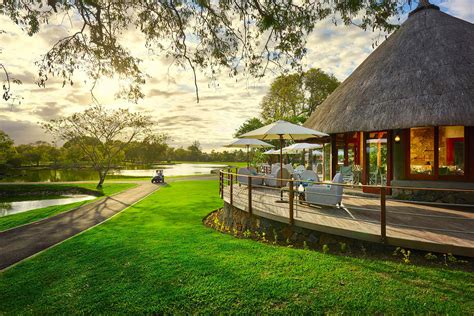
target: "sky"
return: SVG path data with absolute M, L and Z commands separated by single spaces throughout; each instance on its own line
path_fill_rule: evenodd
M 202 74 L 198 73 L 198 82 L 200 93 L 200 103 L 196 102 L 192 71 L 169 65 L 169 61 L 162 57 L 150 55 L 146 50 L 138 48 L 134 53 L 139 55 L 143 60 L 142 70 L 150 76 L 144 88 L 145 98 L 136 104 L 113 98 L 117 83 L 110 79 L 101 80 L 96 87 L 95 94 L 100 103 L 109 108 L 124 108 L 150 115 L 156 123 L 156 131 L 170 135 L 170 145 L 187 147 L 195 140 L 199 140 L 205 151 L 222 150 L 222 146 L 232 141 L 235 130 L 246 120 L 259 114 L 259 104 L 275 75 L 269 73 L 266 77 L 259 79 L 246 78 L 230 79 L 225 73 L 217 77 L 216 82 L 211 82 Z M 54 78 L 48 81 L 46 88 L 40 88 L 34 83 L 37 75 L 36 61 L 60 38 L 69 32 L 66 28 L 58 26 L 61 21 L 51 21 L 51 25 L 44 27 L 39 34 L 29 37 L 10 21 L 4 17 L 0 17 L 1 29 L 6 30 L 6 34 L 0 34 L 0 61 L 6 65 L 15 78 L 22 80 L 22 86 L 14 86 L 15 93 L 23 97 L 22 104 L 0 101 L 0 128 L 12 137 L 17 145 L 39 140 L 52 141 L 51 137 L 43 132 L 38 123 L 84 110 L 92 103 L 88 83 L 81 76 L 74 78 L 75 85 L 62 88 L 62 82 Z M 333 74 L 342 82 L 372 51 L 372 45 L 376 40 L 380 43 L 385 37 L 377 33 L 366 32 L 354 26 L 335 26 L 329 21 L 320 21 L 308 39 L 308 53 L 303 62 L 305 70 L 315 66 Z M 431 2 L 440 6 L 442 11 L 474 23 L 474 0 L 438 0 Z M 139 37 L 132 33 L 129 37 L 131 47 L 141 47 Z

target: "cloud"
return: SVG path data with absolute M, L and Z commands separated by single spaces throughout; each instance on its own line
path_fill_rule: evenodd
M 474 23 L 474 4 L 472 0 L 443 0 L 438 3 L 441 8 L 445 10 L 442 11 L 447 11 L 451 14 L 461 19 Z
M 57 102 L 46 102 L 46 104 L 41 106 L 38 106 L 34 112 L 35 114 L 43 120 L 46 120 L 55 119 L 61 116 L 63 112 L 64 108 L 64 107 L 57 104 Z
M 229 78 L 227 69 L 217 73 L 215 81 L 208 78 L 201 72 L 197 73 L 201 103 L 196 103 L 193 74 L 191 70 L 172 64 L 172 60 L 162 55 L 152 55 L 142 44 L 141 37 L 132 30 L 127 30 L 122 39 L 137 57 L 143 59 L 142 68 L 149 76 L 143 90 L 147 96 L 136 104 L 113 99 L 118 83 L 111 79 L 99 80 L 95 93 L 102 105 L 112 108 L 122 107 L 150 115 L 156 120 L 158 132 L 167 132 L 172 139 L 172 144 L 186 147 L 194 140 L 199 140 L 205 150 L 217 148 L 231 141 L 234 131 L 247 119 L 259 115 L 259 105 L 271 82 L 278 74 L 269 73 L 264 78 L 255 79 L 241 75 Z M 0 116 L 0 128 L 5 129 L 17 142 L 26 143 L 47 138 L 35 122 L 84 110 L 92 102 L 89 90 L 90 84 L 84 74 L 79 72 L 74 79 L 74 86 L 62 87 L 60 78 L 51 78 L 47 84 L 47 88 L 38 88 L 34 82 L 37 70 L 35 62 L 50 49 L 50 45 L 67 33 L 68 20 L 61 26 L 54 26 L 62 21 L 51 21 L 50 25 L 42 30 L 38 36 L 29 37 L 7 18 L 0 15 L 0 25 L 9 33 L 0 35 L 0 40 L 3 44 L 0 59 L 7 62 L 11 74 L 25 82 L 15 90 L 24 97 L 23 104 Z M 372 51 L 372 45 L 376 40 L 383 41 L 385 34 L 366 32 L 354 26 L 334 25 L 329 19 L 318 23 L 308 39 L 308 53 L 303 62 L 305 70 L 315 66 L 333 74 L 342 82 Z M 473 22 L 474 16 L 472 0 L 432 0 L 444 11 L 466 20 Z M 8 107 L 0 103 L 1 110 Z
M 23 144 L 31 143 L 38 140 L 52 141 L 52 137 L 44 132 L 44 130 L 36 123 L 30 121 L 20 120 L 14 121 L 2 118 L 0 118 L 0 125 L 2 130 L 6 133 L 14 140 L 16 145 Z
M 147 94 L 148 97 L 162 97 L 167 99 L 168 98 L 185 94 L 184 92 L 180 91 L 168 91 L 162 90 L 158 88 L 152 88 Z

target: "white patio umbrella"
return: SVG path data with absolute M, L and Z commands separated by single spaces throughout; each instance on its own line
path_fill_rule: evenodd
M 329 136 L 329 135 L 321 132 L 298 125 L 286 121 L 280 120 L 275 122 L 250 132 L 244 134 L 239 137 L 246 138 L 266 140 L 271 140 L 280 139 L 280 180 L 283 175 L 283 140 L 302 140 L 314 137 L 320 137 Z
M 308 150 L 317 148 L 321 148 L 321 146 L 320 144 L 300 143 L 296 143 L 289 146 L 283 148 L 283 153 L 296 153 L 304 150 Z
M 268 150 L 264 152 L 263 153 L 263 154 L 270 155 L 279 155 L 279 151 L 277 150 L 271 149 L 269 150 Z
M 261 141 L 257 139 L 252 139 L 240 138 L 242 139 L 238 139 L 230 144 L 224 146 L 224 147 L 243 148 L 247 148 L 247 168 L 249 168 L 249 148 L 263 148 L 274 147 L 274 146 L 268 143 Z

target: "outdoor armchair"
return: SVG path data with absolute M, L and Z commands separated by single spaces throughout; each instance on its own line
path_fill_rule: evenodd
M 290 164 L 287 164 L 283 165 L 283 168 L 287 169 L 290 174 L 290 175 L 294 173 L 294 169 L 292 165 Z
M 343 186 L 327 184 L 315 184 L 310 186 L 306 187 L 305 192 L 305 201 L 312 204 L 329 205 L 340 205 L 342 201 L 343 190 Z M 337 173 L 333 179 L 332 183 L 343 184 L 343 178 L 341 173 Z
M 251 182 L 253 186 L 254 185 L 263 185 L 263 180 L 262 175 L 258 174 L 255 169 L 255 168 L 250 167 L 252 168 L 239 168 L 237 174 L 238 174 L 237 179 L 238 184 L 248 185 L 248 177 L 246 176 L 259 176 L 256 178 L 252 178 Z
M 300 180 L 301 181 L 296 184 L 299 185 L 300 183 L 304 186 L 307 186 L 312 184 L 309 182 L 318 182 L 320 181 L 318 176 L 314 171 L 310 170 L 304 170 L 303 172 L 298 175 L 298 180 Z
M 340 169 L 340 171 L 342 175 L 344 183 L 352 183 L 354 182 L 353 175 L 352 166 L 341 166 Z
M 283 181 L 277 180 L 280 179 L 280 168 L 276 168 L 274 173 L 267 175 L 265 175 L 264 181 L 267 186 L 277 187 L 282 186 L 286 186 L 291 175 L 290 175 L 289 171 L 285 168 L 283 168 L 282 177 L 281 179 L 285 179 Z M 281 181 L 281 186 L 280 184 Z
M 296 172 L 294 173 L 301 173 L 306 170 L 305 166 L 304 165 L 300 165 L 296 167 L 294 171 Z

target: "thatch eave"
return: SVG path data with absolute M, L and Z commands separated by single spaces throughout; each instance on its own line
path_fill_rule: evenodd
M 422 126 L 459 125 L 474 126 L 474 25 L 429 7 L 412 14 L 407 21 L 371 54 L 314 112 L 304 126 L 328 133 L 334 133 L 399 129 Z

